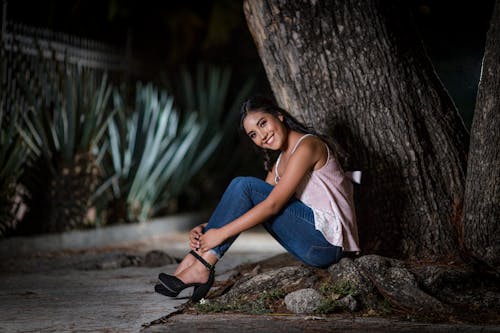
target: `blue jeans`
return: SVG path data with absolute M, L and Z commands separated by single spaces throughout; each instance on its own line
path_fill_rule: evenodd
M 342 256 L 342 247 L 331 245 L 315 227 L 313 210 L 297 199 L 293 197 L 279 213 L 263 223 L 264 227 L 284 248 L 298 259 L 308 265 L 318 267 L 327 267 L 339 261 Z M 266 198 L 272 190 L 273 186 L 260 179 L 252 177 L 237 177 L 229 185 L 208 222 L 205 230 L 222 227 L 239 217 Z M 216 256 L 220 259 L 239 235 L 236 235 L 211 250 Z

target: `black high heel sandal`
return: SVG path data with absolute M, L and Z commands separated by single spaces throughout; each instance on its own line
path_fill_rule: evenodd
M 190 254 L 194 256 L 198 260 L 210 271 L 209 280 L 205 283 L 192 283 L 186 284 L 175 276 L 162 273 L 159 274 L 159 279 L 164 288 L 162 288 L 155 286 L 155 291 L 167 296 L 175 297 L 183 290 L 190 287 L 194 286 L 195 288 L 191 297 L 192 302 L 197 302 L 207 295 L 214 282 L 214 274 L 215 276 L 214 266 L 210 264 L 194 251 L 190 251 Z
M 176 297 L 177 295 L 177 294 L 170 292 L 164 285 L 160 283 L 161 284 L 156 284 L 154 287 L 155 292 L 156 292 L 165 296 L 172 297 Z

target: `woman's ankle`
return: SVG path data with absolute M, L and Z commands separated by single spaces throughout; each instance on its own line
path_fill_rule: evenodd
M 189 253 L 188 253 L 177 267 L 174 273 L 175 276 L 179 275 L 180 273 L 191 266 L 197 259 Z
M 219 259 L 218 258 L 213 252 L 209 251 L 203 253 L 202 258 L 209 264 L 213 266 L 211 267 L 215 267 L 215 266 Z
M 204 283 L 208 281 L 211 272 L 202 262 L 197 259 L 194 259 L 193 263 L 188 267 L 178 274 L 174 274 L 185 283 Z M 217 263 L 218 259 L 214 254 L 209 252 L 204 252 L 202 257 L 208 264 L 213 266 Z
M 198 262 L 196 262 L 175 276 L 177 277 L 187 284 L 192 283 L 204 283 L 208 280 L 210 273 L 208 269 L 202 264 Z

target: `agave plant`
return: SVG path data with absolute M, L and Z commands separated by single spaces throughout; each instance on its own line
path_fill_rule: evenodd
M 174 196 L 178 194 L 171 187 L 174 175 L 179 168 L 187 167 L 184 160 L 192 148 L 200 133 L 200 127 L 196 114 L 191 114 L 182 118 L 177 110 L 173 108 L 173 98 L 167 95 L 166 91 L 160 91 L 149 84 L 145 86 L 138 84 L 136 91 L 136 104 L 133 113 L 128 110 L 119 94 L 115 94 L 115 103 L 119 113 L 111 120 L 108 132 L 108 161 L 104 160 L 103 168 L 110 177 L 100 188 L 98 194 L 102 195 L 107 188 L 111 187 L 116 208 L 116 201 L 119 206 L 125 207 L 126 217 L 113 215 L 108 218 L 123 219 L 130 221 L 145 220 L 164 204 L 161 200 L 166 196 Z
M 17 225 L 23 218 L 26 207 L 23 200 L 25 193 L 24 188 L 20 182 L 20 178 L 27 159 L 29 155 L 27 147 L 20 138 L 18 133 L 19 117 L 23 104 L 24 100 L 18 85 L 19 78 L 22 74 L 22 68 L 27 65 L 27 60 L 22 57 L 13 57 L 3 46 L 0 50 L 0 162 L 0 236 L 3 236 L 13 231 Z
M 44 71 L 43 66 L 35 76 L 38 81 L 35 86 L 28 84 L 26 90 L 31 100 L 30 107 L 24 118 L 26 129 L 19 131 L 37 159 L 30 171 L 34 176 L 31 183 L 32 201 L 30 207 L 34 208 L 38 205 L 38 209 L 32 209 L 32 217 L 39 219 L 43 217 L 41 231 L 62 231 L 82 226 L 90 204 L 90 200 L 98 184 L 98 172 L 95 153 L 99 141 L 106 129 L 108 121 L 113 114 L 108 109 L 108 102 L 111 92 L 111 88 L 105 76 L 101 77 L 94 72 L 75 67 L 67 67 L 64 76 L 56 76 L 53 71 Z M 36 92 L 37 86 L 40 91 Z
M 229 107 L 227 101 L 230 78 L 230 70 L 211 67 L 207 70 L 199 65 L 195 80 L 187 71 L 183 71 L 181 78 L 176 86 L 180 90 L 179 103 L 182 107 L 182 112 L 175 108 L 173 97 L 149 84 L 145 86 L 137 84 L 135 108 L 133 111 L 126 107 L 119 94 L 115 94 L 115 104 L 118 110 L 108 129 L 107 154 L 103 161 L 102 166 L 109 178 L 100 188 L 95 202 L 106 202 L 107 189 L 111 188 L 112 198 L 108 204 L 108 222 L 146 220 L 165 207 L 168 201 L 180 195 L 193 178 L 212 157 L 222 141 L 234 126 L 237 108 L 243 97 L 248 94 L 251 82 L 246 84 Z
M 191 165 L 191 168 L 179 169 L 176 179 L 191 178 L 204 164 L 220 143 L 227 129 L 227 125 L 234 114 L 228 112 L 228 118 L 222 119 L 226 112 L 225 105 L 228 88 L 230 80 L 230 71 L 227 69 L 221 69 L 217 67 L 209 67 L 207 72 L 204 66 L 199 65 L 196 72 L 196 80 L 193 80 L 192 76 L 185 68 L 181 73 L 181 91 L 179 104 L 182 105 L 184 112 L 197 115 L 201 126 L 200 132 L 191 150 L 185 160 L 186 165 Z
M 18 112 L 13 113 L 7 117 L 2 98 L 0 109 L 0 236 L 5 235 L 6 232 L 14 229 L 23 216 L 26 207 L 22 201 L 23 193 L 23 189 L 19 182 L 22 172 L 24 164 L 28 156 L 28 151 L 23 141 L 19 139 L 17 128 L 18 118 Z M 17 111 L 16 107 L 13 111 Z
M 201 129 L 193 147 L 184 161 L 185 165 L 191 165 L 191 168 L 179 168 L 172 186 L 178 188 L 185 185 L 181 180 L 190 179 L 204 167 L 210 175 L 216 172 L 224 174 L 227 169 L 235 168 L 240 159 L 236 158 L 229 159 L 216 157 L 230 155 L 234 157 L 240 152 L 235 147 L 237 139 L 235 140 L 238 124 L 237 120 L 239 107 L 248 95 L 254 83 L 254 78 L 249 78 L 242 86 L 237 88 L 235 95 L 229 92 L 231 80 L 231 69 L 215 66 L 207 66 L 199 64 L 194 75 L 184 68 L 181 72 L 178 88 L 178 101 L 184 111 L 197 114 L 201 125 Z

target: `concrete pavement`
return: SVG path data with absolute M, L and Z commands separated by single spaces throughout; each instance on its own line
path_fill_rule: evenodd
M 108 267 L 114 267 L 109 262 L 115 254 L 139 254 L 154 249 L 162 250 L 171 255 L 180 257 L 188 251 L 187 232 L 172 232 L 165 235 L 159 235 L 132 242 L 123 242 L 117 245 L 76 251 L 72 250 L 49 252 L 37 252 L 19 257 L 4 257 L 0 266 L 0 332 L 139 332 L 143 326 L 174 311 L 176 306 L 186 302 L 188 298 L 173 299 L 154 293 L 153 288 L 159 272 L 173 273 L 176 264 L 153 268 L 145 267 L 129 267 L 97 270 L 89 269 L 89 263 L 108 260 Z M 240 237 L 217 266 L 217 274 L 219 278 L 239 264 L 261 260 L 284 251 L 269 235 L 259 232 L 249 232 Z M 188 291 L 178 296 L 187 297 L 191 291 Z

